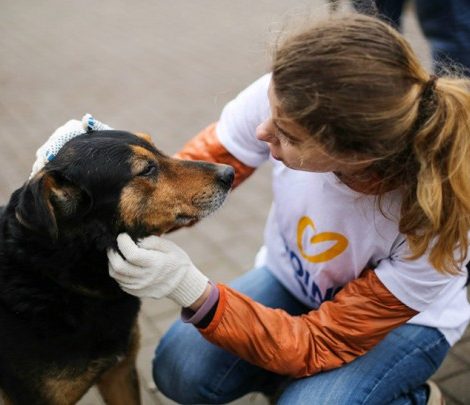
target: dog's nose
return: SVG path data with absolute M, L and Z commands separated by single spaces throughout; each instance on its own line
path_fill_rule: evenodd
M 219 165 L 216 172 L 217 180 L 225 186 L 229 188 L 232 184 L 234 179 L 234 170 L 231 166 L 227 165 Z

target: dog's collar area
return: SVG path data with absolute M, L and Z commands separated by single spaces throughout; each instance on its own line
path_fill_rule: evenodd
M 55 278 L 50 274 L 46 273 L 47 277 L 62 288 L 70 292 L 74 293 L 78 295 L 85 296 L 91 298 L 109 301 L 111 300 L 115 300 L 122 297 L 124 293 L 119 287 L 115 286 L 115 292 L 111 293 L 106 293 L 102 291 L 94 290 L 85 286 L 69 284 L 62 282 Z
M 19 223 L 25 227 L 32 230 L 33 228 L 32 226 L 25 221 L 17 211 L 15 211 L 15 216 Z

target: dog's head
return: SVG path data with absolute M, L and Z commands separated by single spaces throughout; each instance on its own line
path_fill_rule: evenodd
M 53 240 L 72 237 L 76 234 L 98 229 L 113 239 L 121 232 L 127 232 L 134 238 L 163 233 L 198 220 L 216 210 L 223 202 L 232 184 L 234 173 L 230 166 L 193 161 L 178 160 L 167 156 L 158 150 L 147 135 L 116 131 L 97 131 L 76 137 L 65 145 L 51 162 L 25 185 L 19 195 L 16 217 L 22 225 L 36 232 L 47 234 Z

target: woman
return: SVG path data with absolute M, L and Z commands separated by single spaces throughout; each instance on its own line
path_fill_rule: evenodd
M 182 319 L 198 327 L 177 322 L 164 337 L 156 352 L 154 375 L 159 390 L 181 403 L 221 403 L 233 400 L 253 390 L 270 392 L 282 382 L 285 388 L 279 399 L 280 404 L 426 403 L 430 394 L 426 380 L 434 373 L 452 344 L 460 338 L 468 322 L 470 310 L 466 297 L 464 268 L 468 255 L 468 233 L 470 226 L 470 83 L 464 79 L 430 76 L 422 67 L 407 43 L 396 31 L 376 19 L 361 15 L 325 21 L 286 39 L 275 52 L 271 74 L 261 78 L 225 107 L 219 122 L 199 134 L 180 154 L 181 158 L 203 159 L 232 164 L 236 169 L 238 184 L 269 157 L 273 160 L 274 204 L 266 226 L 265 245 L 258 266 L 228 287 L 209 284 L 184 253 L 172 243 L 152 236 L 136 244 L 125 235 L 119 235 L 118 244 L 127 261 L 110 251 L 110 272 L 128 293 L 157 298 L 168 296 L 186 307 Z M 142 264 L 139 258 L 152 258 Z

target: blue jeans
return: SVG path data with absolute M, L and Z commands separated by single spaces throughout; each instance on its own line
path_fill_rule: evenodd
M 339 368 L 301 379 L 291 380 L 253 365 L 209 343 L 202 337 L 194 326 L 177 321 L 164 336 L 157 348 L 153 366 L 153 374 L 156 385 L 162 393 L 176 402 L 186 404 L 213 404 L 230 402 L 250 392 L 258 391 L 270 395 L 281 385 L 285 388 L 278 401 L 279 404 L 368 404 L 425 404 L 427 399 L 427 392 L 424 382 L 435 372 L 447 353 L 449 346 L 442 334 L 436 329 L 407 324 L 397 328 L 386 336 L 384 340 L 366 354 Z M 282 308 L 294 316 L 310 310 L 293 297 L 266 268 L 258 268 L 247 273 L 230 284 L 236 289 L 269 307 Z

